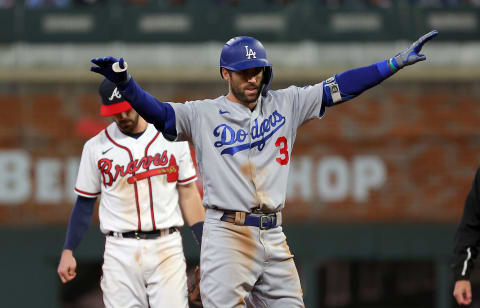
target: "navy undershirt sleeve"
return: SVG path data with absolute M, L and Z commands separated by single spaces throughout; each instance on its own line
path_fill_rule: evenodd
M 73 251 L 79 244 L 87 231 L 89 227 L 97 198 L 89 198 L 78 196 L 75 204 L 71 214 L 65 242 L 64 249 L 69 249 Z
M 190 226 L 190 228 L 193 234 L 194 238 L 200 246 L 202 241 L 203 231 L 204 222 L 202 221 Z
M 342 101 L 334 104 L 330 94 L 328 87 L 324 86 L 323 93 L 323 100 L 326 106 L 333 106 L 351 99 L 359 95 L 366 90 L 380 83 L 395 73 L 388 68 L 388 59 L 369 66 L 348 70 L 335 76 L 335 80 L 338 85 L 342 99 Z
M 151 123 L 163 134 L 166 139 L 171 141 L 175 140 L 177 135 L 175 123 L 175 113 L 172 107 L 167 103 L 161 102 L 142 89 L 135 81 L 133 77 L 131 77 L 127 84 L 123 87 L 119 87 L 120 92 L 128 101 L 131 105 L 147 122 Z

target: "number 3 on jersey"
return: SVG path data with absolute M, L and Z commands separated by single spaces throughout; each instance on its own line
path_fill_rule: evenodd
M 281 136 L 276 140 L 275 145 L 276 147 L 280 147 L 280 151 L 279 152 L 281 156 L 276 158 L 276 160 L 279 164 L 284 165 L 286 165 L 289 161 L 288 145 L 287 140 L 285 136 Z

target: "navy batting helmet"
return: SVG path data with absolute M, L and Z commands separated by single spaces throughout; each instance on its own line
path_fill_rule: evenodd
M 225 68 L 229 70 L 236 71 L 259 67 L 264 67 L 264 81 L 263 79 L 264 86 L 262 90 L 262 96 L 266 96 L 267 93 L 273 78 L 273 71 L 272 66 L 268 61 L 266 51 L 262 43 L 253 37 L 243 36 L 235 37 L 226 42 L 222 50 L 220 60 L 220 74 L 221 72 L 221 68 Z

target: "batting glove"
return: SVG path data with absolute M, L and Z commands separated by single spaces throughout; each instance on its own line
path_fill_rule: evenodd
M 419 54 L 424 44 L 439 34 L 437 30 L 434 30 L 424 35 L 415 42 L 408 48 L 395 56 L 390 60 L 390 66 L 394 65 L 394 67 L 390 67 L 395 70 L 393 71 L 403 68 L 404 66 L 411 65 L 417 62 L 426 60 L 426 56 L 422 54 Z
M 102 58 L 97 58 L 91 59 L 91 62 L 98 66 L 93 66 L 89 69 L 92 71 L 98 73 L 102 75 L 118 86 L 124 85 L 129 81 L 130 77 L 127 71 L 127 62 L 122 58 L 119 60 L 113 57 L 104 57 Z

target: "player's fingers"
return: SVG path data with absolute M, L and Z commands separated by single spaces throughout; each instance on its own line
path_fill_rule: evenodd
M 97 65 L 102 67 L 103 66 L 111 65 L 113 63 L 118 61 L 116 58 L 112 57 L 108 56 L 110 57 L 103 57 L 95 58 L 91 59 L 91 62 Z
M 456 300 L 459 305 L 463 305 L 464 303 L 463 296 L 460 294 L 456 294 L 454 295 Z
M 100 73 L 101 69 L 102 68 L 97 66 L 94 66 L 90 67 L 90 69 L 91 71 L 96 73 Z
M 74 273 L 66 272 L 62 277 L 61 275 L 61 279 L 63 283 L 66 283 L 72 280 L 76 277 L 76 273 Z
M 76 272 L 75 267 L 72 266 L 71 268 L 70 266 L 67 273 L 69 277 L 74 277 L 76 276 Z
M 418 51 L 422 48 L 424 44 L 438 35 L 438 31 L 436 30 L 434 30 L 424 35 L 417 41 L 418 43 L 418 44 L 415 49 Z
M 198 266 L 196 266 L 195 271 L 195 275 L 197 280 L 199 281 L 200 279 L 200 267 Z
M 57 273 L 60 275 L 64 273 L 65 273 L 66 269 L 64 265 L 60 264 L 57 269 Z
M 101 58 L 93 58 L 89 61 L 94 64 L 99 65 L 101 64 L 103 59 Z
M 119 61 L 119 66 L 122 70 L 123 69 L 125 68 L 124 61 L 123 57 L 121 57 Z
M 433 30 L 428 33 L 424 35 L 424 39 L 423 42 L 426 42 L 430 40 L 438 35 L 438 31 L 437 30 Z
M 66 283 L 67 281 L 67 279 L 65 275 L 67 273 L 64 270 L 59 268 L 57 272 L 61 281 L 63 282 L 61 283 Z
M 453 294 L 456 300 L 459 305 L 467 305 L 471 303 L 471 290 L 469 291 L 467 287 L 466 289 L 456 290 L 454 292 L 454 294 Z
M 438 35 L 438 31 L 437 30 L 433 30 L 426 34 L 421 37 L 418 41 L 419 43 L 423 44 L 427 42 L 432 39 Z
M 109 64 L 110 65 L 114 63 L 120 61 L 117 58 L 110 56 L 103 58 L 103 62 L 106 64 Z
M 461 298 L 459 299 L 461 300 L 457 300 L 457 303 L 460 305 L 469 305 L 471 302 L 472 301 L 467 299 L 463 297 Z
M 471 288 L 467 286 L 464 291 L 463 296 L 464 294 L 464 298 L 467 302 L 468 305 L 470 303 L 472 299 L 472 295 Z

